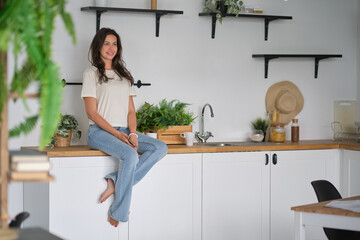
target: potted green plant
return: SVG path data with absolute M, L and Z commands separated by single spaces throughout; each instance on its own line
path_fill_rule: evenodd
M 141 108 L 137 110 L 136 114 L 137 122 L 137 130 L 140 132 L 153 132 L 156 125 L 156 117 L 158 113 L 158 108 L 152 104 L 145 102 L 141 107 Z
M 251 122 L 251 124 L 254 130 L 261 131 L 263 133 L 263 137 L 262 137 L 261 141 L 264 141 L 267 130 L 269 124 L 267 119 L 264 119 L 259 117 L 255 120 Z M 256 141 L 257 138 L 258 140 L 258 136 L 255 136 L 260 134 L 257 132 L 253 132 L 255 133 L 251 136 L 252 140 Z
M 216 15 L 217 20 L 221 23 L 226 14 L 236 14 L 236 18 L 241 11 L 242 11 L 243 7 L 243 1 L 239 0 L 205 0 L 205 3 L 204 12 L 213 13 L 217 14 Z
M 8 73 L 7 76 L 14 75 L 11 83 L 7 87 L 7 79 L 4 78 L 3 66 L 7 62 L 0 60 L 0 113 L 1 113 L 10 93 L 17 93 L 25 102 L 25 92 L 30 84 L 35 81 L 39 84 L 39 103 L 40 101 L 39 113 L 34 116 L 28 118 L 16 128 L 15 132 L 17 136 L 21 133 L 28 133 L 36 124 L 38 117 L 41 121 L 41 130 L 39 147 L 41 150 L 50 142 L 59 122 L 60 107 L 62 100 L 62 93 L 63 87 L 58 66 L 52 59 L 52 38 L 56 17 L 60 16 L 66 29 L 71 36 L 74 43 L 76 42 L 75 32 L 71 16 L 66 10 L 66 0 L 60 0 L 56 1 L 48 0 L 41 1 L 35 0 L 19 0 L 15 1 L 7 0 L 0 0 L 0 51 L 7 52 L 10 46 L 14 53 L 15 65 L 13 74 Z M 18 61 L 19 54 L 26 59 L 24 61 Z
M 77 139 L 81 139 L 81 132 L 78 128 L 79 125 L 77 120 L 76 119 L 73 115 L 69 115 L 65 114 L 67 115 L 61 115 L 61 119 L 54 136 L 52 140 L 51 145 L 57 147 L 66 147 L 70 146 L 72 135 L 74 134 Z
M 187 111 L 186 107 L 190 104 L 181 102 L 178 100 L 172 100 L 168 102 L 165 98 L 157 104 L 159 105 L 150 104 L 146 102 L 142 105 L 140 109 L 136 112 L 137 120 L 137 128 L 139 132 L 157 132 L 157 138 L 162 140 L 168 144 L 184 143 L 184 139 L 180 137 L 179 133 L 190 132 L 193 130 L 191 125 L 195 119 L 194 114 L 188 111 Z

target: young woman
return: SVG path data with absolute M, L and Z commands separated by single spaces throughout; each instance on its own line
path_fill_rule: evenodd
M 108 184 L 106 189 L 99 199 L 101 203 L 114 193 L 114 201 L 109 209 L 108 220 L 112 226 L 117 227 L 118 223 L 128 221 L 129 210 L 132 192 L 132 187 L 141 180 L 152 167 L 157 162 L 167 154 L 167 145 L 161 141 L 136 132 L 136 114 L 133 99 L 135 93 L 133 85 L 134 81 L 132 76 L 125 66 L 122 56 L 122 48 L 119 35 L 113 29 L 101 28 L 96 34 L 91 44 L 89 52 L 92 66 L 86 70 L 83 75 L 83 84 L 81 96 L 84 100 L 86 112 L 90 123 L 87 141 L 89 146 L 94 149 L 98 149 L 118 159 L 120 163 L 118 171 L 108 174 L 105 178 Z M 142 153 L 139 157 L 138 152 Z

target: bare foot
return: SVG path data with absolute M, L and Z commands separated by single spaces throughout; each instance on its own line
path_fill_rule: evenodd
M 106 199 L 114 193 L 115 189 L 113 180 L 110 178 L 108 178 L 107 181 L 107 188 L 103 193 L 100 198 L 100 202 L 102 203 L 102 202 L 106 201 Z
M 108 222 L 113 226 L 117 227 L 119 222 L 119 221 L 116 220 L 111 217 L 109 213 L 108 218 Z

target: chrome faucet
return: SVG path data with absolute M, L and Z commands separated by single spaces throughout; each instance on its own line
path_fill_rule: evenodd
M 204 105 L 202 109 L 201 122 L 202 123 L 201 130 L 201 134 L 200 132 L 196 132 L 196 136 L 202 143 L 206 143 L 207 139 L 213 136 L 211 132 L 204 132 L 204 112 L 206 107 L 208 106 L 210 109 L 212 119 L 214 116 L 213 110 L 210 104 L 209 105 L 208 103 Z

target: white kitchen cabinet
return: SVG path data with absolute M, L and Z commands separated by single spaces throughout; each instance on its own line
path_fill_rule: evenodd
M 271 152 L 271 177 L 270 181 L 271 185 L 270 189 L 271 195 L 270 203 L 271 205 L 271 210 L 270 214 L 271 218 L 271 240 L 284 239 L 293 239 L 294 217 L 294 213 L 290 209 L 291 207 L 311 203 L 317 202 L 316 195 L 311 185 L 311 181 L 315 180 L 324 179 L 331 181 L 337 187 L 339 187 L 340 173 L 340 155 L 338 150 L 301 150 L 299 151 L 283 151 Z M 326 239 L 322 229 L 313 227 L 306 227 L 306 239 Z M 276 155 L 277 162 L 275 165 L 273 160 Z
M 310 182 L 319 179 L 328 179 L 339 187 L 339 154 L 337 150 L 305 150 L 298 151 L 256 152 L 203 154 L 203 240 L 221 239 L 226 240 L 239 239 L 260 240 L 269 239 L 273 240 L 284 239 L 293 239 L 294 213 L 289 209 L 293 206 L 317 202 L 316 196 Z M 321 228 L 310 228 L 306 231 L 307 239 L 326 239 Z M 267 165 L 266 156 L 270 157 Z
M 132 240 L 195 240 L 201 240 L 201 166 L 201 154 L 168 154 L 167 156 L 154 166 L 154 167 L 139 184 L 134 187 L 133 195 L 130 212 L 129 227 L 129 239 Z
M 24 222 L 25 227 L 36 226 L 41 226 L 58 236 L 68 240 L 87 239 L 91 239 L 95 240 L 102 239 L 118 239 L 120 228 L 126 229 L 127 225 L 121 225 L 117 228 L 112 227 L 107 221 L 107 212 L 112 201 L 112 197 L 100 205 L 99 199 L 101 194 L 106 189 L 106 182 L 103 178 L 106 174 L 117 169 L 118 164 L 116 159 L 111 157 L 72 157 L 50 158 L 52 165 L 51 174 L 55 177 L 55 181 L 42 186 L 43 191 L 39 192 L 40 185 L 32 183 L 24 183 L 24 209 L 30 212 L 30 218 Z M 48 226 L 44 226 L 40 217 L 47 215 Z M 30 196 L 36 196 L 39 201 L 32 201 L 26 198 Z M 29 192 L 38 193 L 30 195 Z
M 100 157 L 73 157 L 51 158 L 52 168 L 51 174 L 55 177 L 56 181 L 44 184 L 36 184 L 26 183 L 24 187 L 24 209 L 30 212 L 31 216 L 25 223 L 25 227 L 40 226 L 61 237 L 68 240 L 76 240 L 81 239 L 94 240 L 103 239 L 112 240 L 119 239 L 123 240 L 128 239 L 134 240 L 138 239 L 157 240 L 166 239 L 179 240 L 188 239 L 201 240 L 201 154 L 172 154 L 167 156 L 154 166 L 141 182 L 134 186 L 132 204 L 130 211 L 129 223 L 120 223 L 117 228 L 111 226 L 107 221 L 107 214 L 114 197 L 110 197 L 106 202 L 99 204 L 99 197 L 106 187 L 106 182 L 103 177 L 107 174 L 117 169 L 118 164 L 116 159 L 108 156 Z
M 253 240 L 261 240 L 268 239 L 269 233 L 269 167 L 265 165 L 265 153 L 261 152 L 240 152 L 236 153 L 207 153 L 203 154 L 203 240 L 236 240 L 240 239 Z
M 360 195 L 360 151 L 346 150 L 341 150 L 342 152 L 342 158 L 341 167 L 342 171 L 341 186 L 342 186 L 341 190 L 342 197 L 349 197 L 357 195 Z
M 39 184 L 24 183 L 24 210 L 31 212 L 31 217 L 23 224 L 27 227 L 40 226 L 67 240 L 88 239 L 155 240 L 219 240 L 231 240 L 235 239 L 264 240 L 293 239 L 293 225 L 294 213 L 289 209 L 293 206 L 317 202 L 316 196 L 309 182 L 319 179 L 329 179 L 340 191 L 340 150 L 333 150 L 313 150 L 291 151 L 176 154 L 169 154 L 157 164 L 139 184 L 134 187 L 129 223 L 121 224 L 115 229 L 107 221 L 107 212 L 112 201 L 112 197 L 102 204 L 99 203 L 99 197 L 106 187 L 106 181 L 102 178 L 108 173 L 116 170 L 118 165 L 117 160 L 108 156 L 86 157 L 72 157 L 50 158 L 53 166 L 51 172 L 56 178 L 54 182 Z M 358 189 L 358 174 L 359 164 L 356 151 L 350 151 L 343 155 L 348 162 L 350 189 Z M 325 239 L 322 228 L 306 228 L 307 239 Z M 277 163 L 272 162 L 276 153 Z

